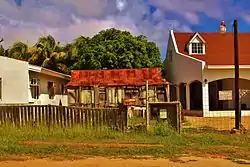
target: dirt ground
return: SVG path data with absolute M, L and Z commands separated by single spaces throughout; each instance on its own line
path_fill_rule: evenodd
M 111 143 L 79 143 L 61 142 L 55 142 L 37 141 L 19 141 L 20 146 L 21 145 L 36 146 L 48 146 L 61 145 L 74 147 L 95 148 L 132 148 L 137 147 L 141 148 L 158 147 L 164 147 L 163 145 L 155 144 L 129 144 Z
M 189 124 L 188 127 L 209 127 L 220 130 L 231 130 L 235 125 L 235 118 L 233 117 L 197 117 L 185 116 L 186 122 L 187 120 Z M 250 130 L 250 117 L 242 117 L 241 120 L 242 125 L 248 130 Z
M 42 159 L 38 160 L 18 161 L 1 161 L 0 164 L 1 167 L 45 167 L 43 166 L 52 167 L 100 167 L 117 167 L 115 166 L 124 167 L 167 167 L 165 166 L 172 167 L 211 167 L 209 166 L 218 167 L 231 167 L 250 166 L 250 165 L 242 164 L 235 163 L 229 160 L 217 159 L 206 159 L 193 157 L 183 158 L 182 159 L 177 161 L 173 161 L 166 159 L 144 159 L 113 159 L 98 157 L 94 158 L 89 158 L 81 160 L 69 161 L 71 160 L 63 161 L 57 161 Z

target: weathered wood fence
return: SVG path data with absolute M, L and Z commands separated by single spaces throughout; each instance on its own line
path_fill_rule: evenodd
M 0 125 L 8 125 L 12 124 L 14 126 L 21 127 L 27 125 L 33 125 L 31 126 L 41 125 L 49 127 L 49 128 L 57 126 L 62 127 L 72 127 L 76 125 L 79 125 L 83 127 L 90 128 L 95 128 L 106 126 L 116 129 L 120 130 L 124 130 L 127 126 L 127 114 L 125 110 L 117 108 L 91 108 L 75 107 L 71 107 L 48 105 L 21 105 L 19 106 L 0 106 Z

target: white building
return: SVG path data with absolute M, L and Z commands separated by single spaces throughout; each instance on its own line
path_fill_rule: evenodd
M 61 99 L 62 105 L 68 105 L 68 99 L 64 85 L 70 80 L 70 76 L 50 70 L 37 66 L 31 65 L 27 62 L 9 58 L 7 57 L 0 56 L 0 104 L 39 104 L 43 105 L 52 104 L 58 105 Z
M 202 113 L 204 117 L 215 116 L 234 116 L 234 97 L 233 93 L 234 85 L 234 37 L 232 32 L 226 32 L 225 24 L 223 22 L 220 26 L 220 32 L 213 32 L 209 33 L 203 32 L 188 33 L 182 32 L 175 32 L 171 31 L 167 48 L 166 71 L 168 80 L 173 84 L 171 93 L 172 97 L 172 100 L 180 100 L 184 109 L 191 112 L 197 111 Z M 250 33 L 239 33 L 239 51 L 240 73 L 240 94 L 242 106 L 242 116 L 246 115 L 250 115 L 250 47 L 249 43 L 250 39 Z

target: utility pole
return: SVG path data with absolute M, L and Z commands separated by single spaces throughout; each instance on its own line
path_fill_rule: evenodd
M 149 101 L 148 96 L 148 79 L 146 82 L 146 128 L 148 131 L 149 128 L 150 117 L 149 119 L 150 116 L 149 109 L 148 99 Z
M 238 130 L 240 129 L 240 112 L 240 105 L 239 88 L 239 60 L 238 43 L 238 24 L 237 20 L 234 20 L 233 26 L 234 34 L 234 59 L 235 73 L 235 77 L 234 81 L 235 81 L 234 87 L 235 101 L 235 129 Z

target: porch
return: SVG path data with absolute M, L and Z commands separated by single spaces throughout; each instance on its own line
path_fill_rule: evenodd
M 170 96 L 172 101 L 177 100 L 181 102 L 184 111 L 184 115 L 195 116 L 215 117 L 224 116 L 234 116 L 234 95 L 233 91 L 234 87 L 234 78 L 224 78 L 226 79 L 221 79 L 209 82 L 204 81 L 203 83 L 199 81 L 194 81 L 190 83 L 182 83 L 178 85 L 171 85 L 171 91 Z M 241 104 L 242 116 L 250 116 L 250 80 L 240 78 L 239 82 L 240 90 L 240 102 Z

